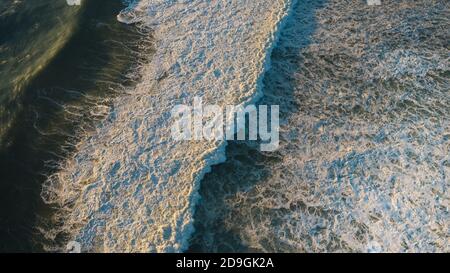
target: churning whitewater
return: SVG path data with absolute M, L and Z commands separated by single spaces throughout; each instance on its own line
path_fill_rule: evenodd
M 171 139 L 171 109 L 178 104 L 190 104 L 195 96 L 202 97 L 204 104 L 229 105 L 246 105 L 254 102 L 261 96 L 262 78 L 270 63 L 269 57 L 277 38 L 277 33 L 290 11 L 294 1 L 290 0 L 225 0 L 199 1 L 144 0 L 133 2 L 118 15 L 118 20 L 125 23 L 132 23 L 151 30 L 155 40 L 156 52 L 147 63 L 141 64 L 138 73 L 142 80 L 124 96 L 117 98 L 106 119 L 92 132 L 85 135 L 77 145 L 77 152 L 61 164 L 60 171 L 50 177 L 43 187 L 43 199 L 59 208 L 54 218 L 57 228 L 45 231 L 50 238 L 60 236 L 64 238 L 63 246 L 67 241 L 77 241 L 82 245 L 83 251 L 110 252 L 178 252 L 187 249 L 189 239 L 193 231 L 193 215 L 198 195 L 199 182 L 212 165 L 225 161 L 225 142 L 186 141 L 178 143 Z
M 450 252 L 450 192 L 450 142 L 449 29 L 441 26 L 448 25 L 449 1 L 383 1 L 381 6 L 369 6 L 364 1 L 318 0 L 300 0 L 294 7 L 271 57 L 272 68 L 264 76 L 264 95 L 259 104 L 280 105 L 280 148 L 272 153 L 261 153 L 253 143 L 230 141 L 227 147 L 227 161 L 213 167 L 201 182 L 200 194 L 203 200 L 197 207 L 195 217 L 195 232 L 190 242 L 190 252 L 267 252 L 271 253 L 288 252 Z

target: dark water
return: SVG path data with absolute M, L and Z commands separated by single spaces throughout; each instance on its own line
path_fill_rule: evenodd
M 260 153 L 253 143 L 230 142 L 227 148 L 227 162 L 214 167 L 201 183 L 200 193 L 202 198 L 195 215 L 195 233 L 191 241 L 191 252 L 380 252 L 450 252 L 449 214 L 450 202 L 450 128 L 449 1 L 383 1 L 381 6 L 368 7 L 364 1 L 302 1 L 295 6 L 293 17 L 283 30 L 281 40 L 272 55 L 272 69 L 265 75 L 262 105 L 280 104 L 280 148 L 274 153 Z
M 73 144 L 81 131 L 90 130 L 93 123 L 104 115 L 111 100 L 127 85 L 133 84 L 137 80 L 126 73 L 139 62 L 138 48 L 143 41 L 137 26 L 129 26 L 117 22 L 116 16 L 123 7 L 122 1 L 100 0 L 84 1 L 82 7 L 68 7 L 65 0 L 39 1 L 27 1 L 12 9 L 12 1 L 2 2 L 0 4 L 0 60 L 8 59 L 9 63 L 0 67 L 2 79 L 0 101 L 2 110 L 0 144 L 0 251 L 40 251 L 42 241 L 37 226 L 51 216 L 51 209 L 42 203 L 40 195 L 42 182 L 55 170 L 58 162 L 73 150 Z M 21 55 L 28 56 L 22 61 Z M 5 49 L 16 46 L 13 50 Z
M 22 1 L 2 0 L 0 4 L 0 125 L 0 144 L 5 145 L 3 136 L 15 120 L 17 111 L 21 106 L 19 98 L 27 84 L 46 66 L 65 44 L 74 32 L 75 27 L 77 26 L 81 9 L 81 7 L 69 8 L 64 1 L 52 1 L 48 0 L 38 1 Z

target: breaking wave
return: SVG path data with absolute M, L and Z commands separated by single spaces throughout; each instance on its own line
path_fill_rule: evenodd
M 365 5 L 365 1 L 315 0 L 300 0 L 293 10 L 291 18 L 281 32 L 281 39 L 272 55 L 272 68 L 264 77 L 264 95 L 260 104 L 280 104 L 280 148 L 274 153 L 260 153 L 253 143 L 230 142 L 227 148 L 227 161 L 212 168 L 201 184 L 202 203 L 196 210 L 195 232 L 191 241 L 190 251 L 201 252 L 446 252 L 450 250 L 449 216 L 450 156 L 450 114 L 448 32 L 441 27 L 448 24 L 449 3 L 444 1 L 382 1 L 384 5 L 373 7 Z
M 113 252 L 177 252 L 187 249 L 190 236 L 193 231 L 193 212 L 198 199 L 199 182 L 211 166 L 225 160 L 225 142 L 174 142 L 170 136 L 170 113 L 174 105 L 191 103 L 192 97 L 201 96 L 205 104 L 216 104 L 222 106 L 254 103 L 261 95 L 263 74 L 270 66 L 270 55 L 277 37 L 277 33 L 293 4 L 290 0 L 253 1 L 249 0 L 201 1 L 142 0 L 131 2 L 129 7 L 118 14 L 118 20 L 127 23 L 135 23 L 146 29 L 151 29 L 156 42 L 156 52 L 147 63 L 142 63 L 136 72 L 142 80 L 125 95 L 116 98 L 105 119 L 92 132 L 86 132 L 76 146 L 77 152 L 59 165 L 60 171 L 51 176 L 44 185 L 42 195 L 45 201 L 57 207 L 53 228 L 44 231 L 48 238 L 55 240 L 59 237 L 61 245 L 72 240 L 80 242 L 84 251 Z

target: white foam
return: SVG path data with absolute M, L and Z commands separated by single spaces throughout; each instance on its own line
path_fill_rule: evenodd
M 50 178 L 44 187 L 43 194 L 45 200 L 60 207 L 57 217 L 62 227 L 47 233 L 54 234 L 62 232 L 70 235 L 70 239 L 80 242 L 84 251 L 126 252 L 173 252 L 182 251 L 188 247 L 188 240 L 193 230 L 192 220 L 194 207 L 198 198 L 199 181 L 212 165 L 225 160 L 225 142 L 174 142 L 170 137 L 170 111 L 175 104 L 190 103 L 194 96 L 201 96 L 204 103 L 217 104 L 221 106 L 252 103 L 260 97 L 262 84 L 262 74 L 270 67 L 269 57 L 275 41 L 278 28 L 292 5 L 292 0 L 264 1 L 238 0 L 189 1 L 153 0 L 135 2 L 117 17 L 121 22 L 138 23 L 153 28 L 157 50 L 150 63 L 141 67 L 142 81 L 126 96 L 117 99 L 109 117 L 91 134 L 86 136 L 78 145 L 76 154 L 61 165 L 61 171 Z
M 381 0 L 367 0 L 367 5 L 372 6 L 376 6 L 381 5 Z
M 282 39 L 272 57 L 273 69 L 266 74 L 263 104 L 281 104 L 280 149 L 270 154 L 260 154 L 240 143 L 231 145 L 227 150 L 230 158 L 203 181 L 202 194 L 204 199 L 195 217 L 200 230 L 195 239 L 195 251 L 316 252 L 448 252 L 450 247 L 449 189 L 450 157 L 450 107 L 446 77 L 448 73 L 448 50 L 443 46 L 445 38 L 439 35 L 439 22 L 445 17 L 442 6 L 428 7 L 425 2 L 409 2 L 400 8 L 394 3 L 383 8 L 378 15 L 370 20 L 359 20 L 367 14 L 365 5 L 358 1 L 331 1 L 322 6 L 320 1 L 304 1 L 294 9 L 292 20 L 283 28 Z M 426 42 L 411 43 L 409 39 L 426 30 Z M 355 42 L 361 33 L 370 33 L 373 43 Z M 386 30 L 404 23 L 403 27 L 392 32 Z M 429 29 L 425 21 L 434 27 Z

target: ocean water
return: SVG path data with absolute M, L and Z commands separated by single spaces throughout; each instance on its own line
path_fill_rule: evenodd
M 97 120 L 101 120 L 113 99 L 138 80 L 133 70 L 142 59 L 141 55 L 151 56 L 151 48 L 142 51 L 140 47 L 151 43 L 151 36 L 138 27 L 121 24 L 116 19 L 116 15 L 126 6 L 120 1 L 98 0 L 84 2 L 82 6 L 68 6 L 65 0 L 54 0 L 50 1 L 0 1 L 0 71 L 1 77 L 0 110 L 0 251 L 42 251 L 43 237 L 39 230 L 49 223 L 53 214 L 52 207 L 44 203 L 41 197 L 42 183 L 57 170 L 58 163 L 74 151 L 79 136 L 93 129 Z
M 181 103 L 190 103 L 194 96 L 201 96 L 204 102 L 222 105 L 251 103 L 261 95 L 262 74 L 269 66 L 267 56 L 273 47 L 278 29 L 291 7 L 291 1 L 139 1 L 118 16 L 119 21 L 138 23 L 153 29 L 156 51 L 150 62 L 141 66 L 142 81 L 126 93 L 133 94 L 115 100 L 112 110 L 106 119 L 90 134 L 80 141 L 77 147 L 78 152 L 61 164 L 61 171 L 50 178 L 44 186 L 44 196 L 47 202 L 61 207 L 58 217 L 61 225 L 49 233 L 61 233 L 74 240 L 80 242 L 84 250 L 112 252 L 131 251 L 138 252 L 169 252 L 182 251 L 188 248 L 188 241 L 193 231 L 193 211 L 198 198 L 199 182 L 210 166 L 225 160 L 225 142 L 175 142 L 170 136 L 172 106 Z
M 0 83 L 0 145 L 5 145 L 4 135 L 14 121 L 15 116 L 20 106 L 16 101 L 21 94 L 23 89 L 36 74 L 43 69 L 64 45 L 70 37 L 76 25 L 80 8 L 68 9 L 65 1 L 0 1 L 0 47 L 1 61 L 0 75 L 2 79 Z M 38 14 L 47 14 L 48 16 L 44 18 Z M 62 21 L 61 17 L 65 18 L 65 22 Z
M 37 209 L 30 210 L 26 201 L 14 209 L 27 208 L 32 219 L 22 223 L 23 213 L 11 218 L 14 224 L 3 222 L 3 237 L 12 238 L 8 232 L 20 224 L 26 227 L 27 241 L 44 237 L 36 243 L 48 251 L 64 251 L 68 241 L 78 241 L 85 252 L 276 252 L 374 252 L 385 251 L 416 252 L 449 251 L 450 116 L 448 2 L 444 1 L 382 1 L 382 5 L 372 6 L 365 1 L 299 0 L 139 0 L 129 1 L 85 0 L 80 7 L 70 7 L 76 22 L 64 42 L 49 59 L 48 65 L 33 72 L 18 98 L 25 102 L 16 119 L 8 118 L 7 139 L 2 158 L 7 164 L 2 170 L 10 183 L 2 182 L 3 188 L 30 188 L 30 193 L 18 200 L 35 200 Z M 231 105 L 264 104 L 281 106 L 281 146 L 276 152 L 260 152 L 256 142 L 194 141 L 177 142 L 171 139 L 171 109 L 178 104 L 190 104 L 195 96 L 202 97 L 204 104 Z M 38 163 L 25 176 L 19 171 L 31 157 Z M 22 237 L 5 244 L 2 248 L 30 249 L 19 244 Z M 0 11 L 5 15 L 21 9 L 6 4 Z M 7 206 L 13 204 L 6 196 L 19 196 L 10 192 L 1 199 Z
M 293 14 L 280 35 L 280 42 L 271 55 L 272 67 L 264 77 L 264 96 L 259 103 L 280 105 L 282 127 L 280 149 L 274 153 L 260 153 L 253 143 L 231 142 L 227 148 L 227 161 L 214 167 L 201 183 L 200 194 L 203 200 L 198 204 L 195 216 L 195 232 L 190 243 L 190 252 L 447 252 L 450 248 L 449 188 L 450 184 L 450 132 L 449 29 L 442 26 L 448 25 L 449 2 L 443 1 L 382 1 L 382 6 L 368 6 L 362 1 L 299 1 L 293 10 Z

